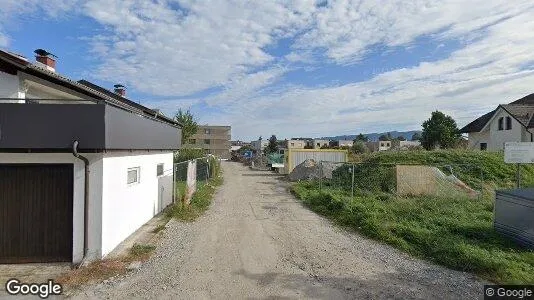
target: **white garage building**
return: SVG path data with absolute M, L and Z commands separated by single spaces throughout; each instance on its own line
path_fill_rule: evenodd
M 34 63 L 18 55 L 0 50 L 0 263 L 53 262 L 71 262 L 75 264 L 85 260 L 101 259 L 136 230 L 172 202 L 173 176 L 173 151 L 180 147 L 181 125 L 159 113 L 125 98 L 123 86 L 117 86 L 115 93 L 85 81 L 76 82 L 55 73 L 55 61 L 49 55 L 39 55 Z

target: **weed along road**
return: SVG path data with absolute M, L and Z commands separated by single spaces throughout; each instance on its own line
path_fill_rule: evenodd
M 450 270 L 413 258 L 390 247 L 337 227 L 306 208 L 288 192 L 288 183 L 270 172 L 254 171 L 238 163 L 226 162 L 223 166 L 224 184 L 219 187 L 211 207 L 205 214 L 194 222 L 170 221 L 153 257 L 138 270 L 100 284 L 88 286 L 73 298 L 111 298 L 196 299 L 291 298 L 314 299 L 379 299 L 383 298 L 414 299 L 473 299 L 482 297 L 483 282 L 472 275 Z

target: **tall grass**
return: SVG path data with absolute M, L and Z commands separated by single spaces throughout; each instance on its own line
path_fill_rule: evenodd
M 207 210 L 212 201 L 212 199 L 217 187 L 223 183 L 223 179 L 221 175 L 221 171 L 220 162 L 215 158 L 210 158 L 209 162 L 210 166 L 211 178 L 204 182 L 197 182 L 197 189 L 192 198 L 189 204 L 185 204 L 182 197 L 185 195 L 186 187 L 186 183 L 183 181 L 177 181 L 175 191 L 177 202 L 171 206 L 166 211 L 166 216 L 169 218 L 175 218 L 184 221 L 193 221 L 200 216 L 203 212 Z
M 390 178 L 377 169 L 370 172 L 364 172 L 369 178 L 355 178 L 367 184 L 365 189 L 357 188 L 355 198 L 350 197 L 341 184 L 334 187 L 325 183 L 321 191 L 317 182 L 300 182 L 292 186 L 292 192 L 314 211 L 327 217 L 341 225 L 358 231 L 370 237 L 391 245 L 411 254 L 457 270 L 472 272 L 484 278 L 498 283 L 519 284 L 534 284 L 534 252 L 520 247 L 510 240 L 497 234 L 493 228 L 493 217 L 494 199 L 491 193 L 485 193 L 479 199 L 428 196 L 400 198 L 392 194 L 389 189 L 382 186 L 385 178 Z M 504 163 L 503 153 L 457 150 L 442 150 L 438 151 L 387 151 L 364 155 L 354 158 L 363 164 L 362 169 L 399 164 L 418 164 L 436 166 L 450 166 L 457 177 L 473 187 L 483 186 L 487 190 L 492 191 L 497 188 L 514 188 L 516 176 L 516 166 Z M 521 168 L 522 182 L 523 186 L 534 186 L 534 165 L 526 165 Z M 338 177 L 342 180 L 349 172 L 340 168 Z
M 471 151 L 465 150 L 448 150 L 426 151 L 423 150 L 419 151 L 390 151 L 376 152 L 362 156 L 358 158 L 362 163 L 375 164 L 418 164 L 436 166 L 445 166 L 450 165 L 453 171 L 457 177 L 472 187 L 478 187 L 484 184 L 489 185 L 494 188 L 514 188 L 516 181 L 516 165 L 512 164 L 508 164 L 504 162 L 504 156 L 502 152 Z M 530 186 L 534 187 L 534 165 L 522 165 L 521 170 L 522 184 L 525 186 Z
M 460 198 L 444 198 L 428 197 L 398 198 L 391 194 L 380 193 L 361 195 L 352 198 L 343 191 L 332 189 L 319 189 L 315 182 L 301 182 L 293 185 L 292 192 L 314 211 L 331 219 L 340 225 L 354 229 L 372 238 L 386 243 L 418 257 L 424 258 L 453 269 L 475 273 L 484 278 L 498 283 L 521 284 L 534 284 L 534 252 L 520 248 L 510 241 L 498 235 L 493 228 L 493 201 L 489 198 L 478 199 Z

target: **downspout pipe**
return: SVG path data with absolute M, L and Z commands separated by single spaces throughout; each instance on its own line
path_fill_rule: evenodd
M 83 257 L 80 265 L 83 265 L 87 258 L 88 250 L 88 237 L 89 233 L 88 224 L 88 209 L 89 187 L 89 160 L 83 156 L 78 153 L 78 147 L 79 141 L 75 140 L 72 146 L 72 154 L 77 158 L 83 161 L 84 163 L 85 174 L 84 179 L 84 232 L 83 253 Z

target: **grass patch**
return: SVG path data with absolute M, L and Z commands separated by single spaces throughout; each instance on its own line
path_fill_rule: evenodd
M 489 196 L 479 199 L 426 197 L 398 198 L 390 194 L 364 194 L 352 198 L 342 191 L 330 188 L 319 189 L 319 185 L 314 182 L 301 182 L 292 185 L 292 192 L 314 211 L 329 218 L 340 225 L 354 229 L 370 237 L 384 242 L 415 256 L 423 258 L 456 270 L 471 272 L 491 281 L 510 284 L 534 284 L 534 252 L 517 246 L 513 242 L 498 235 L 493 228 L 493 200 Z
M 194 221 L 208 209 L 212 201 L 217 186 L 220 186 L 223 182 L 222 176 L 216 176 L 205 182 L 197 184 L 197 190 L 194 194 L 189 205 L 184 204 L 184 202 L 180 201 L 169 207 L 165 215 L 170 218 L 175 218 L 184 221 Z M 177 193 L 181 193 L 180 188 Z M 178 197 L 176 198 L 182 200 L 182 199 Z
M 149 258 L 151 254 L 156 248 L 156 246 L 147 244 L 134 244 L 130 250 L 129 249 L 129 254 L 126 260 L 133 261 L 139 260 L 143 261 Z
M 152 230 L 153 231 L 151 232 L 156 234 L 164 230 L 165 230 L 166 226 L 166 222 L 162 224 L 160 224 L 155 228 Z
M 101 282 L 106 279 L 119 275 L 125 274 L 127 271 L 128 262 L 120 260 L 100 260 L 89 264 L 88 266 L 73 270 L 56 278 L 56 282 L 62 284 L 62 286 L 70 290 L 75 290 L 89 283 Z
M 364 155 L 358 157 L 358 160 L 364 163 L 375 164 L 418 164 L 436 166 L 440 167 L 447 166 L 451 166 L 455 176 L 467 184 L 472 187 L 477 188 L 483 185 L 487 185 L 493 188 L 514 188 L 516 179 L 516 165 L 512 164 L 506 164 L 504 161 L 504 154 L 500 152 L 472 151 L 466 150 L 445 150 L 427 151 L 422 150 L 418 151 L 388 151 L 376 152 Z M 534 186 L 534 165 L 521 165 L 522 186 Z M 447 172 L 447 167 L 442 169 Z
M 134 244 L 127 255 L 123 257 L 115 259 L 106 259 L 93 262 L 86 266 L 75 269 L 57 278 L 56 281 L 61 284 L 70 291 L 78 289 L 87 284 L 92 283 L 101 282 L 112 277 L 113 277 L 127 273 L 129 264 L 134 261 L 144 261 L 148 260 L 153 252 L 157 247 L 153 245 L 146 245 Z

